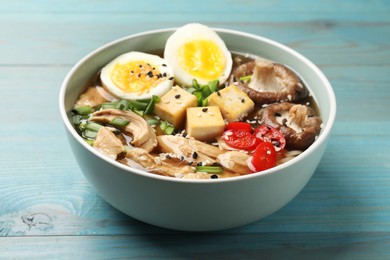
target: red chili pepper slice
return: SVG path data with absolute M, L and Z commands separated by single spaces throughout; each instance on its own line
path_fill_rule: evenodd
M 267 125 L 261 125 L 254 130 L 254 136 L 259 139 L 265 142 L 268 142 L 272 144 L 277 152 L 279 152 L 283 150 L 286 144 L 286 141 L 283 135 L 284 134 L 281 134 L 279 130 L 271 126 Z
M 229 122 L 226 127 L 226 130 L 240 130 L 240 129 L 250 133 L 251 131 L 252 133 L 252 128 L 251 124 L 244 122 Z
M 274 147 L 271 143 L 267 142 L 262 142 L 257 146 L 255 150 L 252 158 L 250 162 L 252 165 L 248 164 L 249 168 L 253 170 L 251 171 L 257 172 L 265 170 L 274 167 L 276 164 L 276 152 Z
M 228 130 L 223 133 L 222 137 L 228 145 L 234 148 L 239 149 L 245 150 L 249 151 L 254 150 L 261 141 L 258 139 L 253 135 L 245 130 L 241 129 L 237 129 L 239 130 Z

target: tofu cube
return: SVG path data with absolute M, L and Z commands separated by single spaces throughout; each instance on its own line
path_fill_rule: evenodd
M 178 86 L 174 86 L 171 90 L 161 97 L 161 101 L 155 104 L 154 114 L 158 116 L 162 119 L 167 121 L 174 125 L 177 128 L 182 128 L 184 125 L 187 107 L 197 107 L 197 100 L 195 96 Z
M 192 107 L 187 109 L 186 128 L 186 132 L 192 137 L 198 140 L 203 141 L 207 141 L 212 140 L 216 137 L 220 135 L 224 132 L 225 124 L 219 107 L 215 106 L 210 106 L 206 107 Z
M 213 106 L 218 106 L 220 109 L 223 116 L 228 122 L 240 120 L 246 116 L 254 109 L 254 103 L 248 96 L 248 95 L 235 85 L 233 84 L 219 91 L 214 93 L 209 96 L 208 105 Z

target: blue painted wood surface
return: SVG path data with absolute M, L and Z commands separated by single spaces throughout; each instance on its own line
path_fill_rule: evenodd
M 1 102 L 0 123 L 0 258 L 76 258 L 87 259 L 110 258 L 187 258 L 342 259 L 390 259 L 390 44 L 390 1 L 384 1 L 244 1 L 65 1 L 55 2 L 44 0 L 40 1 L 0 1 L 0 92 Z M 210 26 L 234 29 L 261 35 L 290 46 L 310 59 L 322 69 L 333 85 L 338 100 L 338 113 L 332 137 L 323 159 L 313 177 L 301 193 L 283 209 L 264 219 L 243 227 L 219 232 L 196 234 L 161 229 L 139 222 L 116 211 L 98 196 L 79 170 L 68 146 L 57 108 L 59 88 L 64 77 L 73 64 L 89 52 L 105 43 L 130 34 L 147 30 L 179 26 L 189 22 L 200 22 Z

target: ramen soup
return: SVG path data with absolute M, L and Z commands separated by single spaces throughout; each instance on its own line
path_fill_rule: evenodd
M 115 160 L 128 166 L 157 174 L 179 178 L 202 179 L 213 179 L 237 176 L 263 171 L 283 163 L 297 156 L 315 141 L 321 130 L 321 120 L 314 99 L 300 77 L 292 70 L 286 66 L 251 54 L 241 54 L 229 51 L 220 37 L 212 29 L 200 24 L 187 24 L 177 30 L 169 37 L 163 50 L 146 53 L 132 51 L 119 56 L 102 68 L 86 85 L 85 91 L 79 96 L 72 111 L 72 118 L 74 126 L 82 138 L 98 151 Z

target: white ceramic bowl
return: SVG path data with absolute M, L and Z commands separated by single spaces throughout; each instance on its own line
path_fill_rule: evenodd
M 69 118 L 70 112 L 75 101 L 83 89 L 85 82 L 103 66 L 120 54 L 134 50 L 145 52 L 164 48 L 166 40 L 175 29 L 165 29 L 136 34 L 111 42 L 87 55 L 73 67 L 66 77 L 61 88 L 59 102 L 61 116 L 66 128 L 69 142 L 79 166 L 85 176 L 103 198 L 115 208 L 132 217 L 147 223 L 166 228 L 190 231 L 207 231 L 231 228 L 251 223 L 273 213 L 291 201 L 302 189 L 311 177 L 322 158 L 336 116 L 336 100 L 331 85 L 321 71 L 310 61 L 290 48 L 268 39 L 247 33 L 223 29 L 215 29 L 231 51 L 254 54 L 273 60 L 291 67 L 301 76 L 316 99 L 319 106 L 323 123 L 323 129 L 318 139 L 302 154 L 290 161 L 264 172 L 224 179 L 196 180 L 186 180 L 156 175 L 131 168 L 110 159 L 99 153 L 82 140 L 73 127 Z

